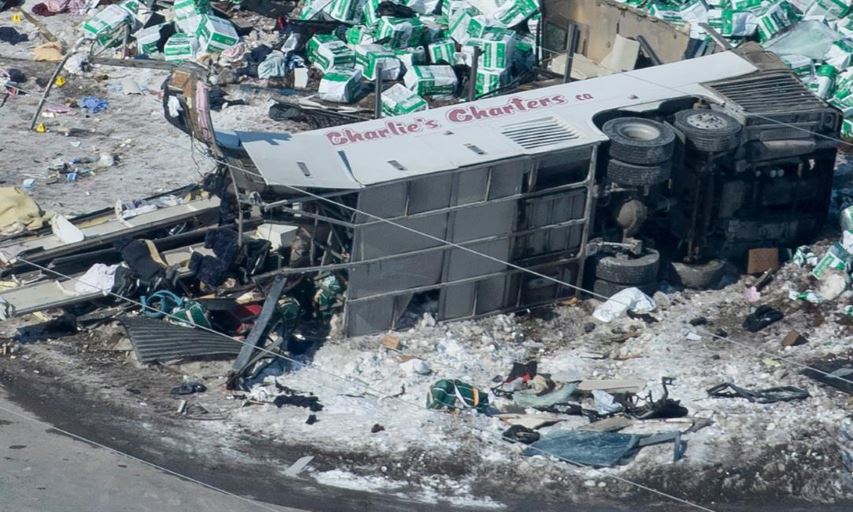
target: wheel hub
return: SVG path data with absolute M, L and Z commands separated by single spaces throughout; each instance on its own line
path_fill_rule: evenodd
M 652 126 L 638 123 L 629 123 L 619 128 L 619 133 L 623 136 L 631 139 L 645 141 L 653 140 L 661 136 L 660 130 Z
M 725 120 L 719 116 L 713 113 L 697 113 L 691 115 L 686 118 L 686 122 L 693 127 L 706 130 L 718 130 L 723 129 L 727 126 Z

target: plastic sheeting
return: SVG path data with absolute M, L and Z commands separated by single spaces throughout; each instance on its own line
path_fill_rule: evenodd
M 815 20 L 807 20 L 797 24 L 794 28 L 769 41 L 764 45 L 766 49 L 781 56 L 786 55 L 804 55 L 815 60 L 823 60 L 832 43 L 843 38 L 839 33 L 833 30 L 821 21 Z
M 549 454 L 568 462 L 582 465 L 602 467 L 610 467 L 617 464 L 636 449 L 642 436 L 609 432 L 555 431 L 547 434 L 524 451 L 526 456 Z

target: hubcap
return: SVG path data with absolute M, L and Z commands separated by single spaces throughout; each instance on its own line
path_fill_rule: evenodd
M 724 129 L 727 124 L 723 118 L 713 113 L 698 113 L 690 115 L 686 118 L 686 122 L 693 127 L 706 130 L 717 130 Z
M 619 132 L 621 135 L 631 139 L 646 141 L 653 140 L 660 136 L 660 131 L 654 127 L 646 124 L 636 123 L 631 123 L 629 124 L 625 124 L 619 128 Z

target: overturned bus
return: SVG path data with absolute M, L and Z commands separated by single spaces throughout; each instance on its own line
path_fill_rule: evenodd
M 737 50 L 588 80 L 545 87 L 401 116 L 356 122 L 298 133 L 225 132 L 214 128 L 208 111 L 207 89 L 196 69 L 187 66 L 174 72 L 165 88 L 166 116 L 208 147 L 240 205 L 238 215 L 262 215 L 265 223 L 298 226 L 301 233 L 274 273 L 319 276 L 334 272 L 345 285 L 344 330 L 351 336 L 395 328 L 413 307 L 429 309 L 438 320 L 463 319 L 546 304 L 585 289 L 603 297 L 633 285 L 652 292 L 660 279 L 680 280 L 685 286 L 704 287 L 719 281 L 725 260 L 740 261 L 749 248 L 796 246 L 816 234 L 826 218 L 836 153 L 832 138 L 838 136 L 842 115 L 809 92 L 778 58 L 748 43 Z

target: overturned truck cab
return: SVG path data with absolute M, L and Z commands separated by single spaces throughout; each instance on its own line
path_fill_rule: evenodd
M 416 308 L 426 308 L 439 320 L 463 319 L 546 304 L 588 288 L 601 297 L 634 285 L 652 292 L 661 278 L 680 279 L 685 286 L 711 286 L 725 259 L 738 261 L 749 248 L 796 246 L 818 232 L 827 215 L 841 114 L 809 92 L 779 60 L 756 45 L 747 44 L 736 50 L 578 82 L 545 87 L 391 118 L 369 120 L 297 133 L 223 132 L 212 127 L 201 72 L 189 66 L 177 70 L 166 85 L 164 103 L 168 119 L 208 146 L 239 205 L 239 215 L 260 211 L 265 223 L 296 226 L 299 232 L 276 274 L 337 275 L 345 285 L 344 330 L 351 336 L 399 327 Z

